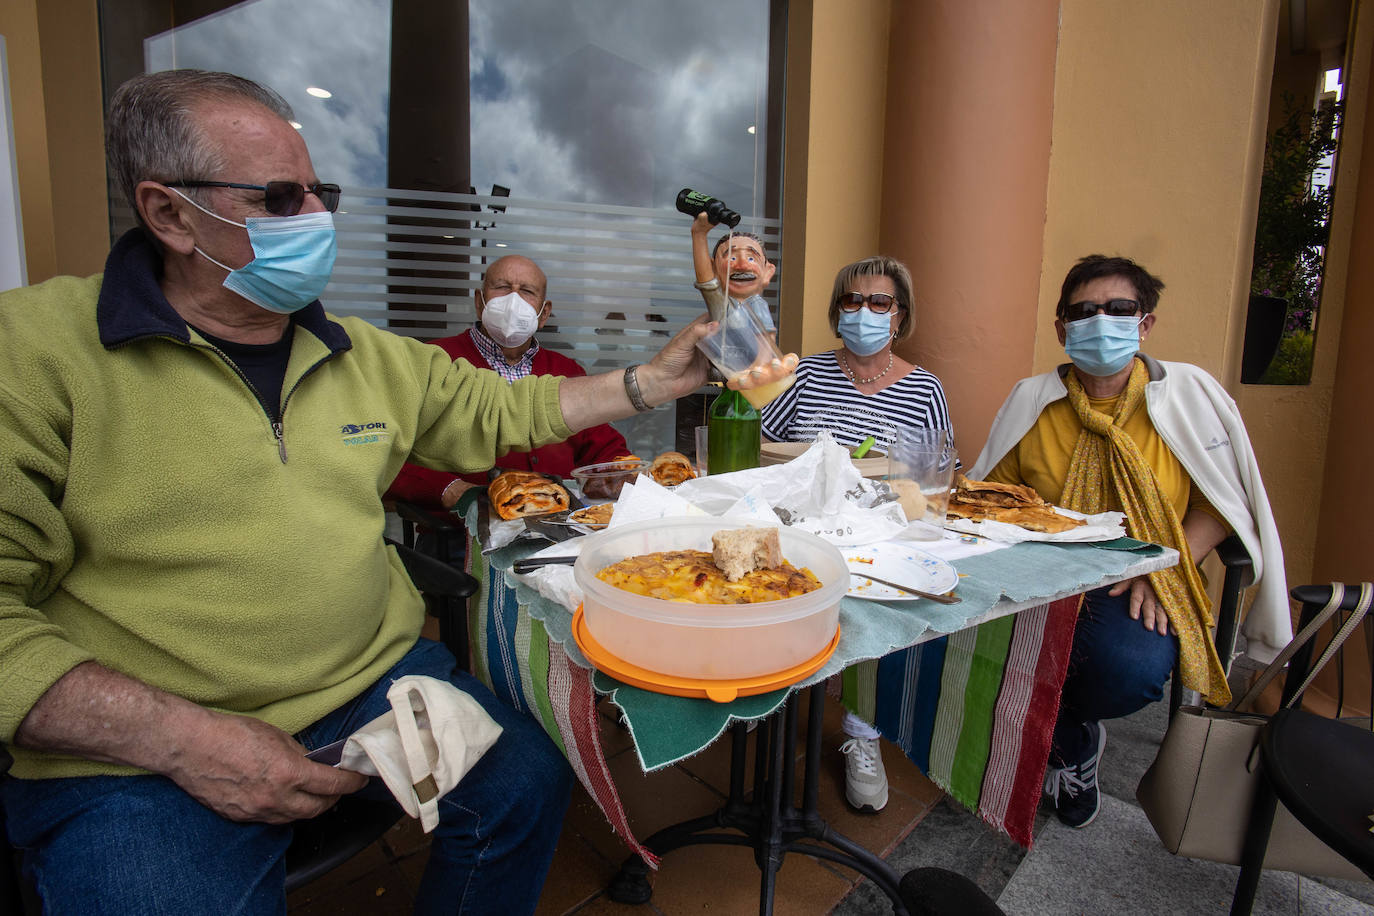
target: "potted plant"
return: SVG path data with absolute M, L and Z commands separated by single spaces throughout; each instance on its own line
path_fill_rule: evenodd
M 1337 149 L 1341 102 L 1322 103 L 1314 112 L 1300 107 L 1291 94 L 1284 94 L 1284 117 L 1267 140 L 1262 174 L 1252 267 L 1250 303 L 1242 362 L 1242 383 L 1261 382 L 1283 338 L 1306 334 L 1306 360 L 1306 366 L 1290 365 L 1279 382 L 1305 382 L 1310 372 L 1310 328 L 1319 297 L 1331 201 L 1331 188 L 1312 188 L 1312 176 L 1317 167 Z

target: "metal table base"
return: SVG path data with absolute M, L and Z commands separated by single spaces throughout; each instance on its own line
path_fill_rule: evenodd
M 778 870 L 786 853 L 801 853 L 845 865 L 868 877 L 891 899 L 896 916 L 907 916 L 909 910 L 902 898 L 899 875 L 878 856 L 829 827 L 817 810 L 825 689 L 824 683 L 809 687 L 809 705 L 801 807 L 795 805 L 797 725 L 800 691 L 791 694 L 780 709 L 755 728 L 756 748 L 752 796 L 745 798 L 747 726 L 743 722 L 733 725 L 729 793 L 725 805 L 714 813 L 664 828 L 648 838 L 644 845 L 660 857 L 678 848 L 695 845 L 729 845 L 751 847 L 761 873 L 759 911 L 764 916 L 772 912 Z M 652 894 L 648 866 L 634 854 L 626 860 L 608 890 L 612 901 L 638 905 L 649 901 Z

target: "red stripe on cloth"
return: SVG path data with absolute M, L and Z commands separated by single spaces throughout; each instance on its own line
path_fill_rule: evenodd
M 1034 818 L 1042 792 L 1044 775 L 1063 684 L 1068 665 L 1081 594 L 1051 602 L 1046 618 L 1029 707 L 1032 713 L 1022 732 L 1020 755 L 1004 828 L 1013 839 L 1027 847 L 1031 846 Z
M 1015 805 L 1027 801 L 1014 796 L 1015 776 L 1027 723 L 1033 716 L 1031 706 L 1048 605 L 1044 605 L 1019 613 L 1015 619 L 1002 680 L 992 719 L 992 733 L 989 744 L 990 753 L 979 797 L 979 814 L 986 822 L 1005 832 L 1008 813 Z
M 549 647 L 550 663 L 549 690 L 569 760 L 579 780 L 602 811 L 613 829 L 650 868 L 657 868 L 660 860 L 634 836 L 601 749 L 599 722 L 594 700 L 595 694 L 591 684 L 592 672 L 573 664 L 560 644 L 550 639 Z M 557 701 L 560 694 L 566 696 L 566 705 Z

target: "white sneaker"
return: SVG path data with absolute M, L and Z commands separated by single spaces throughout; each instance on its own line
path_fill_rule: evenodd
M 888 801 L 888 783 L 877 739 L 851 737 L 839 749 L 846 757 L 846 769 L 845 792 L 847 800 L 851 806 L 858 810 L 880 811 Z

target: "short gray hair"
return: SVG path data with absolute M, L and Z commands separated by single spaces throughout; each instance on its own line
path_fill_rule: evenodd
M 211 101 L 244 101 L 260 105 L 290 123 L 294 116 L 290 107 L 275 91 L 230 73 L 183 69 L 142 74 L 124 82 L 115 92 L 110 103 L 106 134 L 108 168 L 130 206 L 137 212 L 134 191 L 139 182 L 149 180 L 164 182 L 203 179 L 216 174 L 223 166 L 221 151 L 207 142 L 194 116 L 196 106 Z
M 895 340 L 906 339 L 913 327 L 913 302 L 912 279 L 909 271 L 903 263 L 892 257 L 877 255 L 858 260 L 842 267 L 837 274 L 834 282 L 828 315 L 832 332 L 838 336 L 838 323 L 841 310 L 838 301 L 841 295 L 849 291 L 857 277 L 887 276 L 894 285 L 897 303 L 904 309 Z

